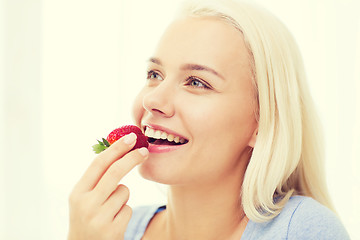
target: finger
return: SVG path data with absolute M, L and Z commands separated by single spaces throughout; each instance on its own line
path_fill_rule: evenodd
M 130 206 L 126 205 L 124 205 L 120 210 L 116 216 L 115 217 L 113 223 L 114 223 L 116 228 L 118 228 L 120 232 L 125 232 L 125 231 L 130 220 L 132 215 L 132 210 Z
M 102 196 L 98 199 L 103 203 L 116 188 L 120 180 L 137 165 L 143 162 L 147 157 L 149 152 L 148 152 L 147 148 L 141 148 L 130 152 L 117 161 L 114 162 L 108 169 L 101 178 L 93 190 L 98 196 Z
M 136 142 L 136 134 L 132 133 L 124 136 L 114 143 L 107 149 L 98 155 L 90 165 L 78 182 L 75 187 L 76 191 L 80 191 L 83 192 L 92 190 L 95 186 L 101 177 L 111 164 L 123 156 L 132 149 Z
M 106 215 L 106 217 L 112 221 L 120 210 L 127 202 L 129 198 L 130 194 L 129 190 L 125 185 L 119 184 L 116 189 L 104 203 L 102 207 L 103 211 Z

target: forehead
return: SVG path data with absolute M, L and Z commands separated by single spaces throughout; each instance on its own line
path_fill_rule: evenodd
M 227 69 L 232 67 L 243 68 L 248 68 L 248 53 L 241 33 L 236 28 L 225 22 L 214 17 L 202 17 L 200 18 L 189 17 L 178 19 L 169 26 L 161 39 L 155 52 L 155 56 L 162 60 L 166 64 L 199 63 L 219 69 L 226 74 Z

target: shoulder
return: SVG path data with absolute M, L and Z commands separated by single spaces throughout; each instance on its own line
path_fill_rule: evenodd
M 147 226 L 150 221 L 158 211 L 164 210 L 164 206 L 154 205 L 150 205 L 152 206 L 142 206 L 134 208 L 133 211 L 132 216 L 128 224 L 124 239 L 127 240 L 132 240 L 141 239 L 145 231 Z
M 247 234 L 248 234 L 248 239 L 272 239 L 270 240 L 279 239 L 309 239 L 326 240 L 324 239 L 345 240 L 350 239 L 344 227 L 339 219 L 332 211 L 310 197 L 298 196 L 292 196 L 289 200 L 279 215 L 270 221 L 263 223 L 257 223 L 250 221 L 247 228 L 249 227 Z
M 285 211 L 289 211 L 291 215 L 288 227 L 288 231 L 287 233 L 289 237 L 296 239 L 300 237 L 304 239 L 311 239 L 309 238 L 318 239 L 350 239 L 344 227 L 338 217 L 329 209 L 313 199 L 308 197 L 297 196 L 292 198 L 289 202 L 289 206 L 284 208 Z

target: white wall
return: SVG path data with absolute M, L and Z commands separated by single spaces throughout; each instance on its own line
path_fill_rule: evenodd
M 0 7 L 1 22 L 0 26 L 1 60 L 0 70 L 2 79 L 0 87 L 0 154 L 1 160 L 0 239 L 66 239 L 68 210 L 67 200 L 70 190 L 94 157 L 91 148 L 96 139 L 106 135 L 114 127 L 131 122 L 130 112 L 132 101 L 145 79 L 145 61 L 150 55 L 159 36 L 172 17 L 179 0 L 130 1 L 106 0 L 102 1 L 68 0 L 2 0 Z M 323 121 L 327 140 L 327 163 L 328 181 L 335 204 L 343 221 L 354 239 L 359 236 L 358 225 L 360 194 L 360 96 L 360 20 L 357 16 L 360 5 L 358 1 L 344 0 L 331 1 L 319 0 L 313 1 L 257 0 L 280 17 L 289 27 L 297 39 L 303 53 L 312 91 Z M 130 205 L 134 206 L 165 201 L 164 194 L 155 184 L 145 181 L 134 171 L 124 180 L 131 190 Z
M 26 239 L 43 239 L 44 213 L 48 210 L 42 206 L 46 195 L 44 187 L 42 149 L 41 127 L 42 123 L 41 112 L 41 94 L 42 90 L 41 81 L 41 1 L 22 1 L 2 1 L 0 6 L 1 26 L 1 86 L 0 114 L 1 120 L 0 134 L 1 180 L 1 198 L 0 202 L 1 206 L 0 239 Z

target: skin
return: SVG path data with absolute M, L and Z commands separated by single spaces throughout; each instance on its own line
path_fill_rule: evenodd
M 144 178 L 170 185 L 169 190 L 167 209 L 156 215 L 148 226 L 143 239 L 200 239 L 240 239 L 248 220 L 244 215 L 240 202 L 240 196 L 242 180 L 256 140 L 257 124 L 254 114 L 253 91 L 248 54 L 241 34 L 231 26 L 213 18 L 187 18 L 176 21 L 168 28 L 160 42 L 150 63 L 147 83 L 138 96 L 134 104 L 133 115 L 136 123 L 140 128 L 147 124 L 156 124 L 170 129 L 187 138 L 189 142 L 175 151 L 164 153 L 150 153 L 144 148 L 131 151 L 136 139 L 133 133 L 120 139 L 96 157 L 72 191 L 69 198 L 70 216 L 68 240 L 115 239 L 122 239 L 131 216 L 131 208 L 126 205 L 129 197 L 129 189 L 118 182 L 132 169 L 140 163 L 140 172 Z M 198 65 L 205 66 L 212 71 L 200 69 Z
M 186 18 L 175 21 L 166 31 L 149 63 L 147 82 L 134 103 L 133 113 L 136 124 L 142 128 L 147 124 L 156 124 L 172 130 L 187 138 L 189 142 L 176 151 L 164 153 L 150 153 L 148 160 L 141 164 L 139 169 L 142 176 L 150 180 L 170 185 L 167 209 L 156 216 L 151 222 L 143 239 L 239 239 L 246 226 L 247 219 L 244 215 L 240 203 L 241 183 L 256 139 L 257 123 L 254 114 L 254 97 L 249 59 L 243 38 L 239 31 L 228 24 L 214 18 Z M 189 63 L 204 66 L 212 70 L 189 67 Z
M 139 149 L 129 152 L 136 143 L 136 134 L 130 134 L 120 139 L 96 157 L 72 191 L 69 198 L 69 205 L 70 215 L 68 240 L 104 240 L 123 239 L 126 228 L 132 213 L 131 208 L 126 203 L 129 197 L 129 191 L 126 186 L 118 183 L 127 173 L 137 165 L 143 162 L 148 156 L 148 152 L 146 148 Z

